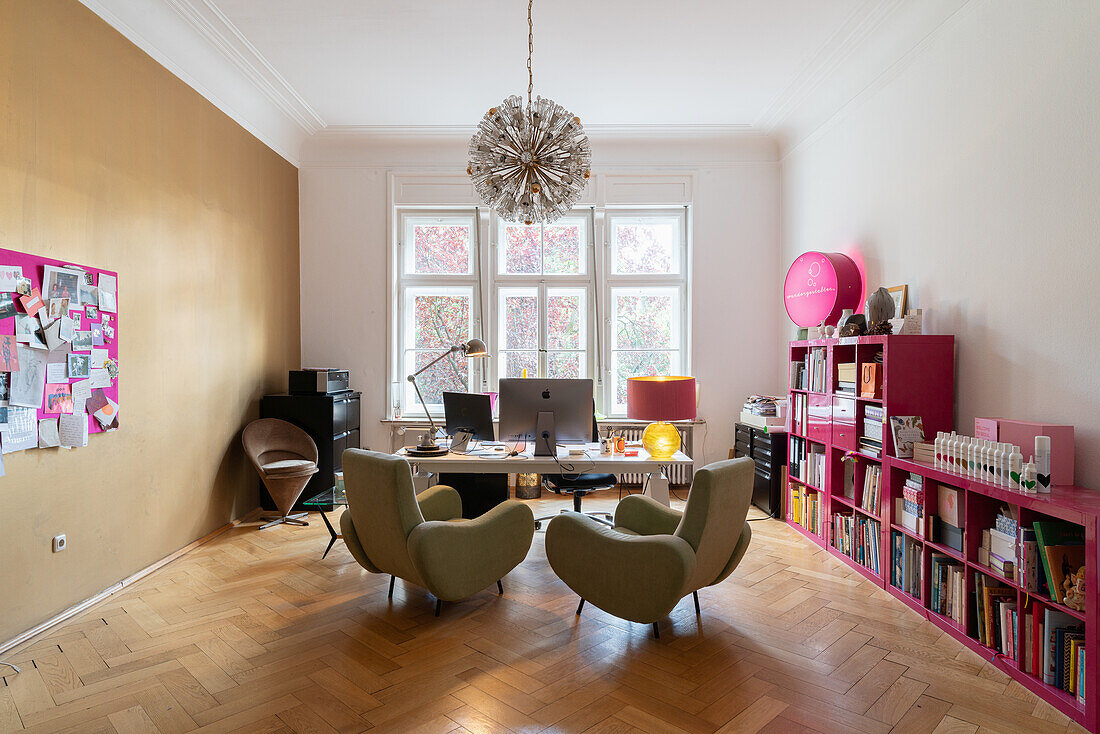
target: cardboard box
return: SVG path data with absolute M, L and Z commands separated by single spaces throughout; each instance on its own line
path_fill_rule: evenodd
M 974 437 L 1013 444 L 1020 447 L 1024 463 L 1034 454 L 1034 438 L 1042 434 L 1051 438 L 1052 485 L 1074 486 L 1074 426 L 1041 423 L 998 418 L 975 418 Z

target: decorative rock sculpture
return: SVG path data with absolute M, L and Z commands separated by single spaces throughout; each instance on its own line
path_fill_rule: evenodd
M 886 288 L 880 286 L 867 300 L 865 306 L 865 311 L 867 322 L 873 325 L 893 318 L 895 314 L 895 306 L 893 298 Z

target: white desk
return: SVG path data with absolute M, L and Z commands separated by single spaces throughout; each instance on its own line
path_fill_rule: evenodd
M 498 458 L 484 458 L 478 455 L 451 453 L 438 457 L 417 457 L 405 454 L 404 448 L 395 453 L 407 459 L 414 468 L 414 473 L 512 473 L 569 474 L 592 473 L 628 474 L 632 473 L 649 474 L 644 493 L 666 506 L 670 505 L 668 480 L 663 468 L 675 465 L 693 465 L 693 460 L 680 450 L 671 459 L 654 459 L 642 448 L 637 449 L 638 456 L 612 455 L 600 455 L 598 444 L 590 444 L 585 447 L 585 456 L 570 456 L 567 449 L 558 447 L 558 456 L 561 466 L 551 457 L 534 457 L 530 450 L 514 457 Z M 492 454 L 504 454 L 501 450 Z

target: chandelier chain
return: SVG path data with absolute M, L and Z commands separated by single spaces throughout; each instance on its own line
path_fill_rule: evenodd
M 532 68 L 533 46 L 533 27 L 532 14 L 533 0 L 529 0 L 528 6 L 529 44 L 529 52 L 527 62 L 527 68 L 529 77 L 528 94 L 527 93 L 528 108 L 531 104 L 533 91 L 533 73 Z

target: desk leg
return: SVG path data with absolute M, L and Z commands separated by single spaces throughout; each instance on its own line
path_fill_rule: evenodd
M 659 502 L 667 507 L 670 506 L 669 481 L 662 470 L 657 470 L 649 474 L 644 494 Z
M 330 540 L 326 549 L 322 557 L 324 559 L 333 546 L 337 539 L 342 538 L 342 535 L 336 532 L 333 526 L 327 517 L 326 513 L 320 510 L 319 512 L 326 526 L 330 533 Z

